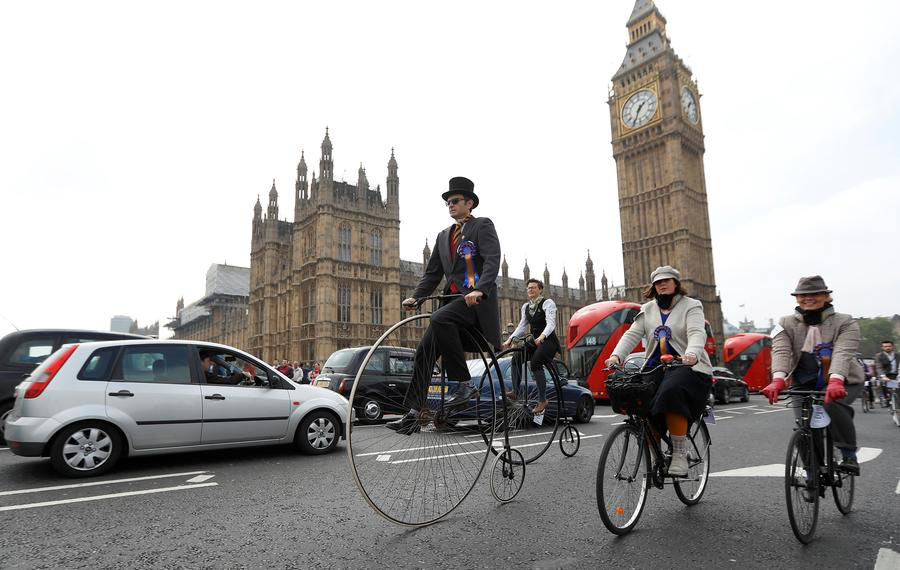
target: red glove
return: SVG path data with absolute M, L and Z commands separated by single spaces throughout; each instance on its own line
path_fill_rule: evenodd
M 825 403 L 828 404 L 836 400 L 840 400 L 847 396 L 847 392 L 844 386 L 844 380 L 833 377 L 829 379 L 826 389 Z
M 777 377 L 770 384 L 763 388 L 761 392 L 767 397 L 770 404 L 775 404 L 777 400 L 778 392 L 785 390 L 786 386 L 784 379 Z

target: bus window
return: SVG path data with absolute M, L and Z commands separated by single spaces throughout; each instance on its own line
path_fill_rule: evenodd
M 578 340 L 575 346 L 569 350 L 569 369 L 572 376 L 579 378 L 586 379 L 595 365 L 600 360 L 600 356 L 611 336 L 622 324 L 632 322 L 638 311 L 634 309 L 626 309 L 612 313 L 600 321 Z

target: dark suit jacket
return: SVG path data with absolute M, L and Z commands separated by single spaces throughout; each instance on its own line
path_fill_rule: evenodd
M 500 243 L 493 224 L 489 218 L 473 218 L 468 220 L 463 227 L 460 242 L 469 241 L 475 245 L 474 266 L 478 279 L 475 288 L 466 287 L 467 273 L 465 259 L 459 255 L 454 256 L 450 250 L 449 237 L 453 225 L 441 231 L 436 238 L 436 243 L 421 279 L 412 296 L 418 298 L 429 296 L 444 277 L 448 281 L 444 293 L 449 293 L 449 283 L 454 282 L 463 294 L 479 289 L 484 295 L 479 304 L 472 309 L 476 311 L 479 327 L 486 339 L 495 347 L 500 346 L 500 320 L 496 284 L 501 258 Z

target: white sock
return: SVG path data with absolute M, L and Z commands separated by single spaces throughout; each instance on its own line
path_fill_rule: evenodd
M 686 436 L 677 436 L 671 435 L 672 446 L 672 450 L 673 454 L 684 455 L 685 453 L 685 446 Z

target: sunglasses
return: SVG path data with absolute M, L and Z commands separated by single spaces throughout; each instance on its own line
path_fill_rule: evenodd
M 465 200 L 465 198 L 453 198 L 446 201 L 446 205 L 448 206 L 455 205 L 460 202 Z

